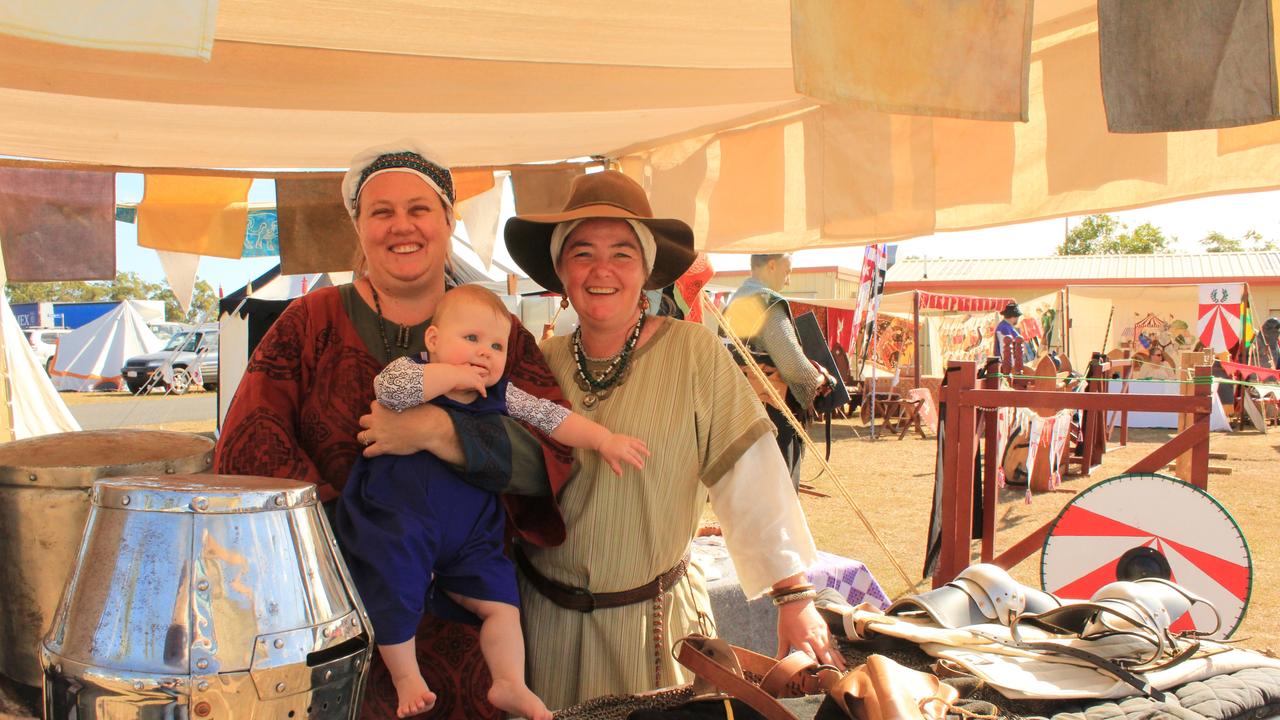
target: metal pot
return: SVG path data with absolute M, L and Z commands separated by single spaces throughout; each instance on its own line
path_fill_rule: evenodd
M 74 562 L 90 506 L 89 491 L 96 479 L 122 476 L 204 472 L 212 463 L 213 441 L 200 435 L 174 432 L 135 430 L 105 430 L 53 434 L 0 445 L 0 673 L 30 686 L 41 685 L 39 650 Z
M 355 718 L 373 645 L 371 627 L 358 600 L 312 485 L 291 480 L 242 476 L 198 475 L 104 480 L 94 485 L 93 503 L 78 558 L 43 649 L 46 719 L 286 718 Z

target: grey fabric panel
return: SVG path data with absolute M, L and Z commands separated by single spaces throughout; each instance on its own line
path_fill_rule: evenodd
M 1277 90 L 1270 1 L 1264 0 L 1098 0 L 1098 20 L 1102 87 L 1108 127 L 1112 133 L 1153 133 L 1229 127 L 1265 122 L 1280 117 L 1280 94 Z
M 1177 720 L 1231 720 L 1270 717 L 1280 712 L 1280 670 L 1269 668 L 1251 668 L 1227 675 L 1221 675 L 1183 685 L 1168 694 L 1165 702 L 1158 702 L 1148 698 L 1134 697 L 1118 701 L 1105 701 L 1053 714 L 1050 720 L 1156 720 L 1162 718 Z

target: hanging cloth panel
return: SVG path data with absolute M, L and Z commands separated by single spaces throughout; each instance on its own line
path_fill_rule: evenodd
M 527 167 L 513 168 L 511 178 L 515 201 L 516 215 L 559 213 L 569 197 L 570 186 L 574 178 L 585 173 L 581 166 L 550 166 L 542 167 Z
M 245 241 L 248 214 L 247 197 L 252 180 L 247 178 L 153 175 L 148 174 L 145 179 L 144 197 L 138 208 L 138 245 L 148 248 L 236 259 L 241 257 Z
M 109 280 L 115 277 L 115 229 L 114 225 L 115 181 L 113 173 L 0 167 L 0 243 L 9 282 L 39 282 L 77 280 Z
M 792 52 L 796 91 L 826 102 L 838 102 L 884 112 L 990 120 L 1024 121 L 1028 120 L 1028 80 L 1032 27 L 1032 0 L 967 0 L 960 2 L 857 0 L 792 0 Z
M 0 4 L 0 33 L 48 42 L 74 46 L 140 53 L 150 53 L 202 59 L 207 61 L 211 58 L 218 4 L 218 0 L 131 0 L 125 3 L 105 2 L 98 0 L 60 0 L 56 2 L 8 2 Z
M 282 274 L 289 275 L 352 270 L 358 242 L 353 223 L 341 201 L 341 175 L 324 175 L 315 177 L 283 178 L 276 181 L 277 207 Z
M 1150 3 L 1130 0 L 1098 0 L 1098 25 L 1102 85 L 1108 128 L 1114 133 L 1150 133 L 1222 128 L 1266 122 L 1280 118 L 1280 92 L 1277 88 L 1272 0 L 1158 0 Z

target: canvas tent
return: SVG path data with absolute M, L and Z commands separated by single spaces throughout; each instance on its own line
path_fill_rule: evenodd
M 52 362 L 50 375 L 56 388 L 62 391 L 90 391 L 104 389 L 125 389 L 121 369 L 129 357 L 158 351 L 164 343 L 150 330 L 135 307 L 133 301 L 127 300 L 121 302 L 115 309 L 92 322 L 62 337 Z
M 11 401 L 9 422 L 10 434 L 0 434 L 0 441 L 17 440 L 53 433 L 76 431 L 80 426 L 59 396 L 38 358 L 24 337 L 7 299 L 0 293 L 0 322 L 3 326 L 3 336 L 5 381 Z

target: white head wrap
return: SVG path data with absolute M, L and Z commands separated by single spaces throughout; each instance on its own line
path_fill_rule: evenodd
M 447 168 L 431 158 L 435 155 L 425 145 L 411 139 L 403 139 L 392 143 L 367 148 L 354 155 L 342 182 L 343 205 L 354 220 L 357 211 L 359 194 L 366 182 L 371 178 L 386 172 L 404 172 L 418 176 L 438 194 L 444 206 L 451 211 L 454 203 L 454 191 L 451 173 Z
M 642 254 L 646 269 L 646 280 L 652 272 L 656 256 L 656 243 L 652 231 L 645 225 L 639 221 L 623 218 L 631 226 L 638 238 L 642 249 Z M 568 236 L 578 225 L 586 220 L 595 218 L 583 218 L 575 220 L 558 223 L 552 233 L 550 243 L 550 251 L 553 264 L 558 273 L 560 256 L 563 245 Z

